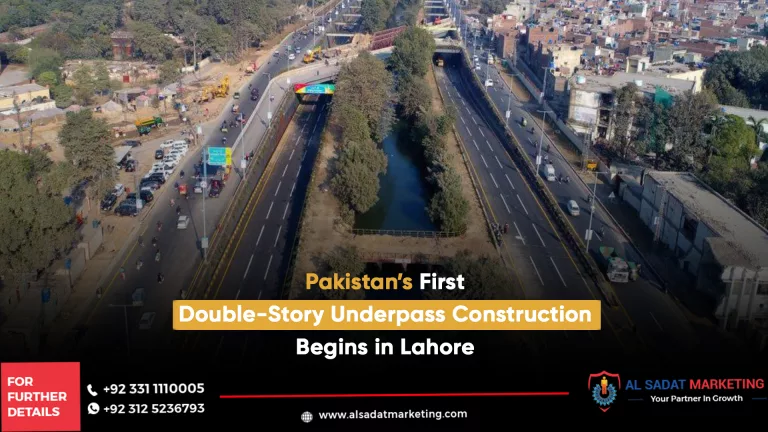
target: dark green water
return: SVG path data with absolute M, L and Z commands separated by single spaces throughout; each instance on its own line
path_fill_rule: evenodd
M 408 129 L 402 124 L 396 124 L 382 143 L 382 150 L 386 153 L 388 162 L 387 172 L 380 176 L 379 202 L 366 213 L 357 216 L 354 228 L 365 229 L 392 230 L 436 231 L 437 229 L 428 216 L 426 209 L 430 196 L 429 186 L 424 178 L 422 150 L 418 144 L 411 143 L 407 136 Z

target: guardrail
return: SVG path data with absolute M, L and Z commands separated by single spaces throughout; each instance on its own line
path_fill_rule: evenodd
M 463 236 L 465 232 L 452 232 L 420 230 L 395 230 L 373 229 L 354 229 L 354 228 L 349 231 L 354 235 L 386 235 L 398 237 L 432 238 L 450 238 Z
M 511 146 L 506 146 L 506 142 L 502 142 L 510 151 L 512 157 L 521 172 L 532 186 L 547 211 L 553 218 L 558 230 L 569 248 L 573 251 L 589 277 L 600 291 L 607 303 L 613 307 L 619 306 L 618 300 L 609 283 L 605 278 L 595 261 L 581 245 L 580 238 L 571 224 L 567 222 L 556 200 L 543 183 L 534 167 L 524 155 L 524 148 L 508 126 L 504 117 L 489 97 L 479 77 L 472 73 L 472 67 L 469 61 L 469 54 L 464 47 L 462 51 L 462 59 L 464 64 L 460 71 L 462 78 L 476 94 L 482 95 L 484 107 L 491 111 L 491 126 L 505 137 L 507 143 L 515 143 Z

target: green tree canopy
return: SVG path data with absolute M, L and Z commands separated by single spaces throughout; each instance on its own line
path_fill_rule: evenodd
M 429 113 L 432 106 L 432 92 L 424 79 L 418 76 L 412 76 L 399 82 L 399 106 L 403 116 L 406 118 L 412 118 Z
M 115 169 L 114 150 L 109 143 L 111 138 L 111 134 L 108 126 L 104 120 L 94 118 L 91 110 L 82 110 L 76 113 L 68 113 L 65 124 L 59 134 L 59 140 L 65 151 L 65 157 L 76 167 L 81 179 L 90 179 L 95 183 L 94 194 L 98 196 L 102 195 L 114 186 Z
M 370 143 L 358 143 L 349 141 L 342 147 L 336 166 L 336 171 L 331 183 L 335 195 L 345 204 L 358 213 L 365 213 L 378 202 L 379 182 L 379 174 L 386 171 L 386 156 Z
M 411 75 L 418 77 L 424 77 L 431 66 L 432 59 L 435 49 L 434 37 L 426 30 L 418 27 L 410 27 L 395 39 L 392 55 L 389 59 L 389 63 L 395 73 L 402 77 L 407 77 Z
M 171 58 L 175 47 L 175 42 L 149 23 L 139 22 L 134 22 L 130 27 L 133 34 L 138 56 L 150 61 L 163 61 Z
M 370 129 L 375 136 L 379 133 L 382 116 L 388 104 L 389 98 L 389 92 L 392 86 L 392 76 L 386 69 L 384 63 L 369 53 L 363 51 L 359 56 L 341 68 L 336 85 L 337 90 L 334 95 L 334 105 L 347 105 L 354 106 L 365 115 Z
M 509 292 L 510 276 L 498 260 L 485 256 L 475 256 L 468 249 L 459 252 L 453 257 L 446 259 L 444 263 L 444 274 L 454 276 L 463 275 L 465 290 L 426 290 L 422 291 L 427 298 L 441 300 L 487 300 L 510 297 L 505 293 Z
M 500 14 L 505 10 L 506 4 L 503 0 L 481 0 L 479 12 L 483 14 L 492 15 Z

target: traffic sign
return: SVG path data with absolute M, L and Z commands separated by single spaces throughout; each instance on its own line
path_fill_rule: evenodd
M 208 164 L 211 165 L 223 166 L 226 165 L 227 157 L 227 150 L 232 150 L 225 147 L 208 147 Z

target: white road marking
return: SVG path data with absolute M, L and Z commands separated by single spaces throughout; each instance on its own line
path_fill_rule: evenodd
M 553 258 L 550 255 L 550 259 L 560 279 L 564 286 L 568 286 L 567 285 L 559 270 L 559 269 L 555 263 Z
M 243 276 L 243 279 L 245 279 L 251 266 L 254 255 L 252 254 L 250 258 L 246 269 Z M 238 292 L 239 294 L 239 291 Z
M 284 177 L 288 167 L 288 165 L 286 165 L 283 172 L 281 176 L 281 178 Z
M 258 246 L 259 243 L 263 233 L 265 226 L 263 225 L 260 231 L 260 233 L 257 239 L 256 245 L 254 246 Z
M 291 160 L 294 154 L 295 150 L 295 148 L 293 149 L 292 150 L 289 156 L 289 161 Z M 287 168 L 287 165 L 286 166 Z
M 498 187 L 499 189 L 499 186 L 492 174 L 493 173 L 489 173 L 490 176 L 493 182 L 497 189 Z
M 262 295 L 262 291 L 259 291 L 258 297 L 257 300 L 261 300 L 260 299 Z
M 319 123 L 320 122 L 316 121 L 311 133 L 313 136 L 314 134 L 316 129 Z
M 543 279 L 542 278 L 532 257 L 529 256 L 530 260 L 535 271 L 542 285 L 544 285 Z
M 492 151 L 490 152 L 494 152 L 493 148 L 489 142 L 490 141 L 486 140 L 486 143 L 489 148 Z
M 480 134 L 484 137 L 485 137 L 484 133 L 483 133 L 482 129 L 479 129 Z
M 296 177 L 297 179 L 301 171 L 301 166 L 299 166 L 299 167 L 296 174 Z
M 270 208 L 269 206 L 267 217 L 266 215 L 265 219 L 268 219 L 271 213 L 272 208 L 274 203 L 274 201 L 270 203 Z
M 269 269 L 270 268 L 273 257 L 273 255 L 270 255 L 270 256 L 267 267 L 265 272 L 263 280 L 264 279 L 265 281 L 268 275 Z
M 518 232 L 518 237 L 525 247 L 526 244 L 524 238 L 521 233 L 518 226 L 517 227 L 516 222 L 513 221 L 513 225 L 514 225 L 517 232 Z
M 533 227 L 542 244 L 542 246 L 546 247 L 546 245 L 543 240 L 543 239 L 538 231 L 538 230 L 535 225 L 536 224 L 532 224 Z
M 479 151 L 479 148 L 475 140 L 473 140 L 473 143 L 477 150 Z
M 526 215 L 530 215 L 529 214 L 519 195 L 520 194 L 517 194 L 517 198 L 519 202 L 524 210 L 526 214 Z
M 462 97 L 461 101 L 464 106 L 466 106 L 465 102 L 464 101 Z
M 282 220 L 284 220 L 286 216 L 288 208 L 290 203 L 286 203 L 286 205 L 282 216 Z
M 466 110 L 470 116 L 472 115 L 471 111 L 467 108 L 466 109 Z
M 513 184 L 507 174 L 505 174 L 506 180 L 507 178 L 509 185 L 513 188 L 511 189 L 515 190 L 515 188 Z
M 278 195 L 282 182 L 283 181 L 280 181 L 277 188 L 275 193 L 274 196 L 276 197 Z
M 501 193 L 500 195 L 501 197 L 506 209 L 509 214 L 511 214 L 510 208 L 509 207 L 503 195 Z
M 279 240 L 282 226 L 279 226 L 278 229 L 278 231 L 276 235 L 275 241 L 273 245 L 273 247 L 276 247 Z
M 478 124 L 475 118 L 473 117 L 472 116 L 472 120 L 475 125 L 479 125 Z M 482 134 L 482 131 L 481 132 Z
M 652 312 L 649 312 L 654 322 L 659 328 L 663 333 L 664 329 L 656 318 Z
M 495 156 L 495 158 L 497 162 L 500 167 L 501 168 L 503 169 L 504 167 L 502 163 L 500 161 L 498 157 L 499 156 Z
M 483 156 L 482 154 L 481 157 L 481 158 L 486 168 L 488 168 L 488 165 L 486 161 Z
M 468 133 L 471 138 L 472 136 L 472 134 L 469 128 L 468 127 L 466 128 Z
M 293 196 L 292 195 L 295 189 L 296 182 L 294 182 L 292 186 L 291 191 L 289 195 L 289 198 Z
M 240 293 L 240 289 L 239 288 L 236 294 L 235 299 L 236 300 L 240 299 L 239 298 Z M 244 277 L 245 279 L 245 276 Z
M 461 120 L 464 125 L 466 125 L 466 123 L 463 117 L 460 117 Z

